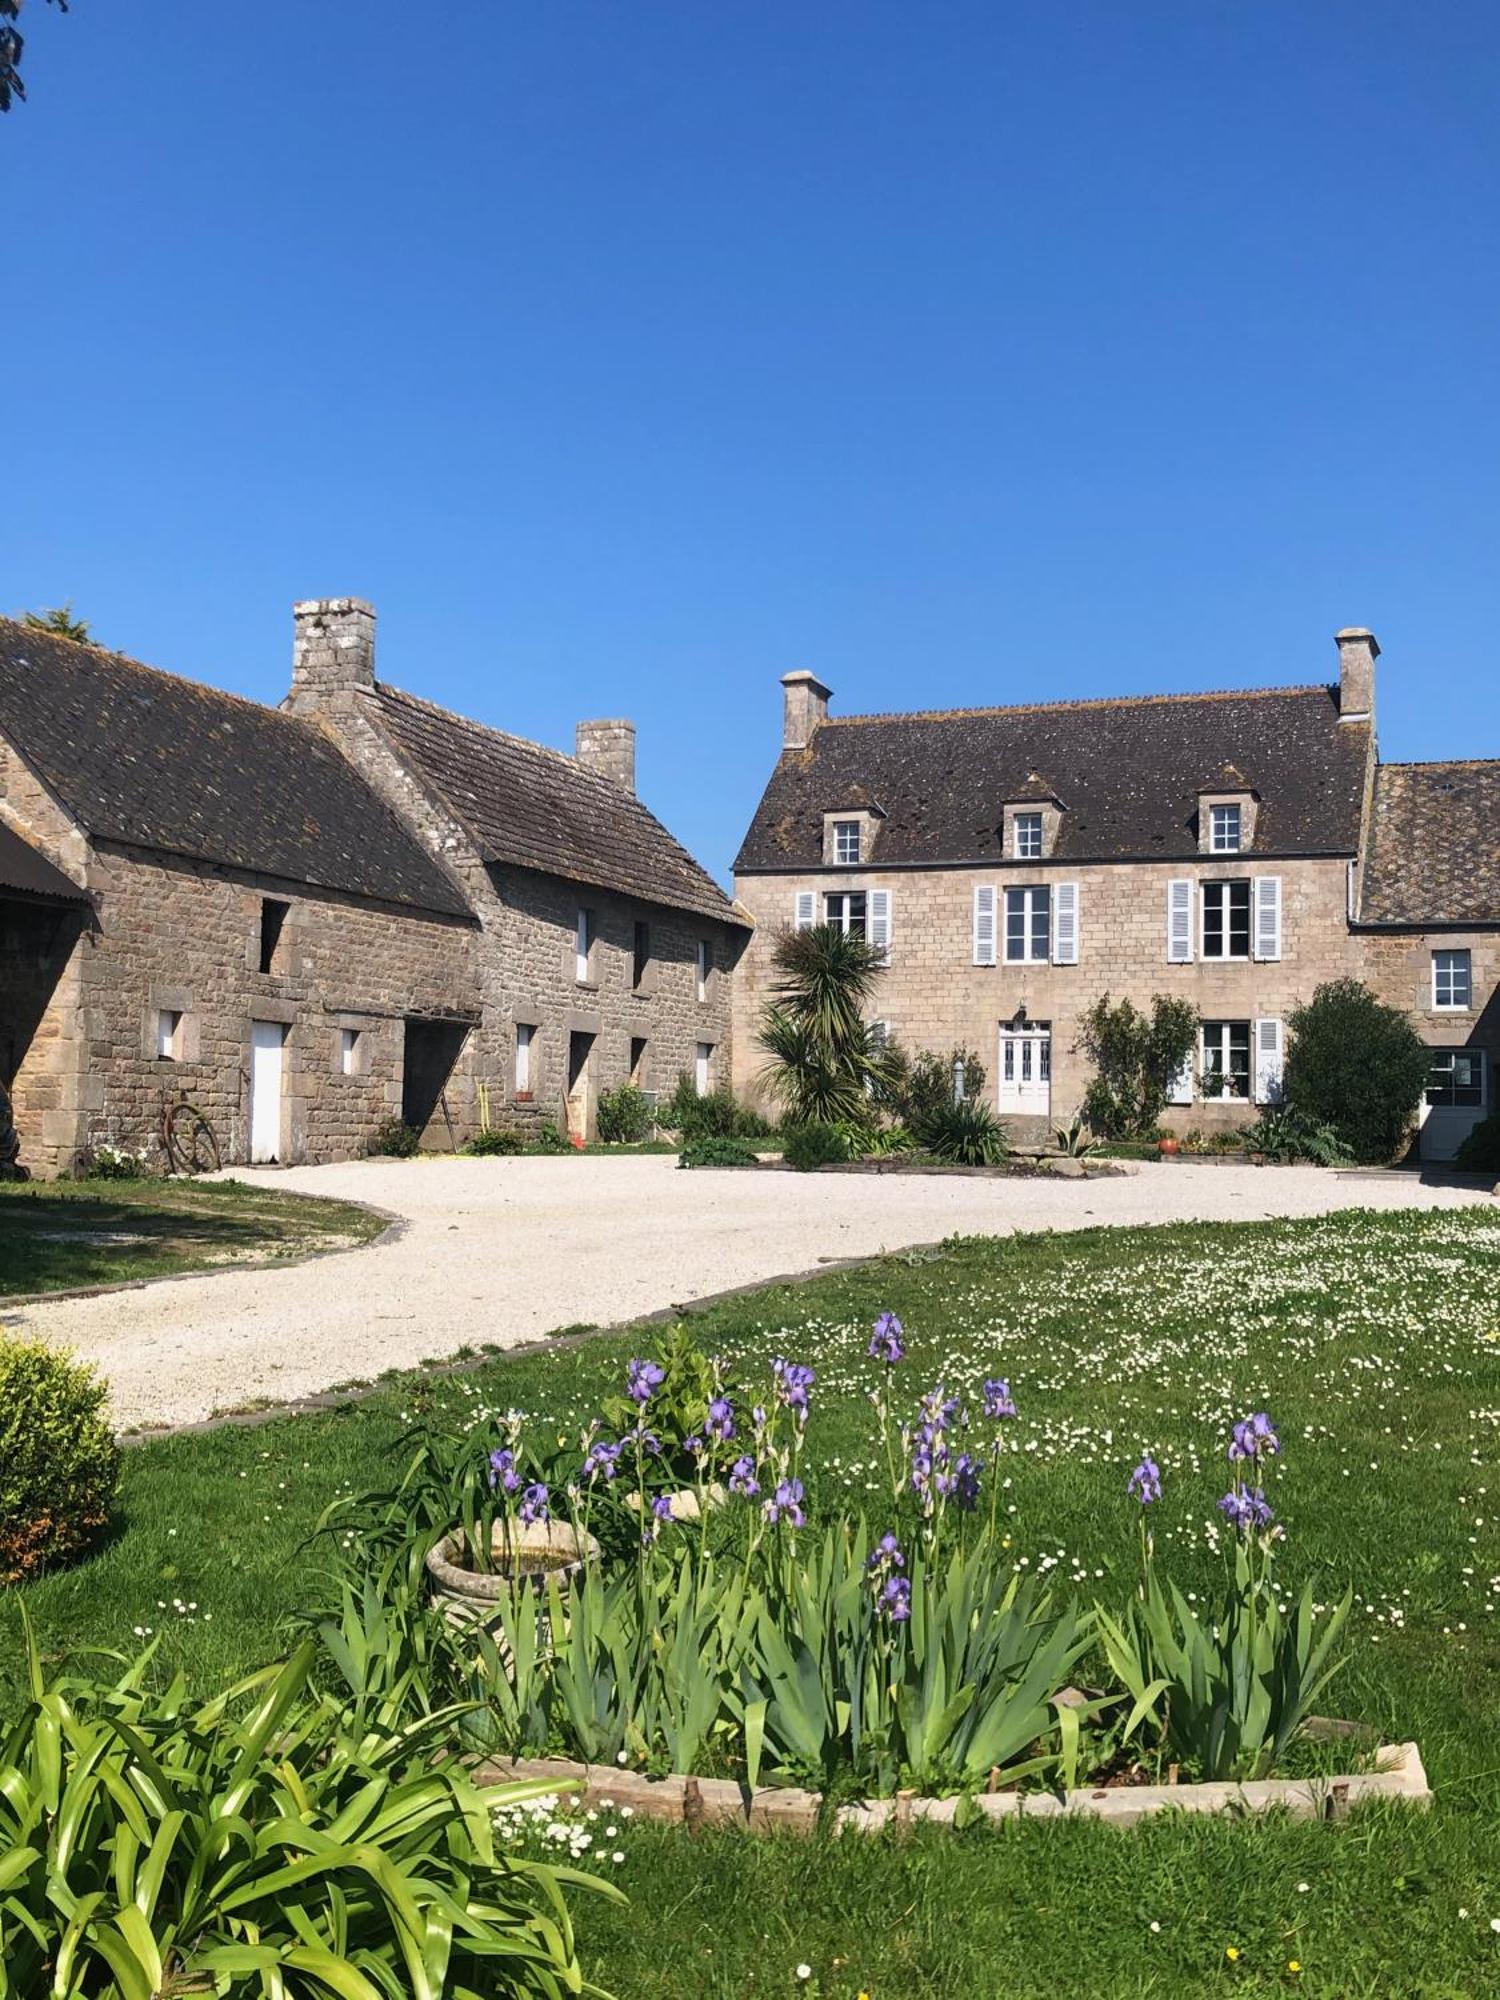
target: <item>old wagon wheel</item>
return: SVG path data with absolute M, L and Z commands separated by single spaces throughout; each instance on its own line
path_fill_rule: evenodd
M 220 1147 L 212 1124 L 198 1107 L 185 1100 L 166 1108 L 163 1113 L 162 1140 L 169 1168 L 172 1173 L 191 1176 L 217 1171 L 222 1164 Z

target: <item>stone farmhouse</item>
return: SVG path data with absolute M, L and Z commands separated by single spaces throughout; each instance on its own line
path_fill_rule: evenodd
M 355 599 L 297 605 L 291 695 L 277 711 L 100 650 L 0 620 L 0 1079 L 10 1088 L 23 1159 L 36 1173 L 66 1171 L 84 1149 L 108 1143 L 156 1157 L 173 1107 L 192 1105 L 211 1126 L 225 1161 L 323 1161 L 361 1153 L 392 1116 L 417 1126 L 434 1147 L 464 1143 L 481 1123 L 593 1129 L 598 1092 L 628 1079 L 664 1091 L 686 1069 L 704 1091 L 728 1075 L 729 983 L 749 928 L 713 882 L 634 795 L 634 729 L 628 722 L 581 723 L 573 758 L 460 718 L 374 679 L 374 610 Z
M 784 676 L 783 747 L 734 866 L 737 899 L 757 925 L 734 986 L 734 1079 L 743 1092 L 757 1090 L 756 1019 L 767 997 L 771 950 L 778 930 L 829 921 L 866 935 L 887 953 L 880 1005 L 888 1032 L 910 1047 L 974 1048 L 990 1071 L 986 1095 L 1021 1132 L 1071 1118 L 1093 1072 L 1076 1045 L 1081 1016 L 1103 992 L 1147 1005 L 1158 992 L 1187 998 L 1201 1017 L 1196 1058 L 1175 1082 L 1170 1123 L 1180 1131 L 1246 1121 L 1278 1093 L 1289 1012 L 1324 980 L 1354 975 L 1407 1011 L 1434 1054 L 1421 1146 L 1426 1157 L 1446 1158 L 1495 1103 L 1500 1045 L 1500 761 L 1407 765 L 1379 763 L 1375 727 L 1375 637 L 1355 628 L 1339 632 L 1337 684 L 908 714 L 830 716 L 830 690 L 806 671 Z

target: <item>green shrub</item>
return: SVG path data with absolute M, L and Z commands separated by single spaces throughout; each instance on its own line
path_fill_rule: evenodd
M 911 1153 L 917 1149 L 917 1142 L 913 1134 L 903 1125 L 897 1124 L 862 1135 L 859 1150 L 864 1157 L 879 1158 Z
M 683 1070 L 679 1075 L 671 1095 L 658 1113 L 659 1124 L 678 1133 L 684 1140 L 702 1136 L 735 1137 L 749 1139 L 767 1136 L 771 1128 L 763 1117 L 737 1100 L 732 1091 L 724 1087 L 700 1096 L 691 1073 Z
M 14 1584 L 81 1555 L 106 1525 L 118 1481 L 119 1453 L 104 1412 L 108 1390 L 92 1369 L 47 1346 L 0 1337 L 0 1584 Z
M 993 1165 L 1004 1159 L 1009 1151 L 1005 1128 L 991 1107 L 984 1100 L 966 1099 L 960 1103 L 950 1103 L 925 1121 L 921 1135 L 924 1149 L 938 1159 L 952 1163 L 973 1166 Z
M 1462 1170 L 1479 1172 L 1500 1171 L 1500 1115 L 1493 1115 L 1477 1125 L 1459 1147 L 1455 1163 Z
M 516 1155 L 524 1149 L 524 1140 L 520 1132 L 513 1129 L 491 1127 L 476 1133 L 470 1140 L 464 1150 L 469 1156 L 480 1157 Z
M 601 1092 L 597 1105 L 597 1129 L 600 1140 L 609 1143 L 639 1143 L 649 1135 L 652 1122 L 650 1107 L 644 1093 L 635 1085 L 627 1082 L 614 1090 Z
M 371 1155 L 410 1159 L 418 1151 L 421 1135 L 418 1129 L 393 1115 L 381 1123 L 372 1139 L 370 1149 Z
M 1244 1132 L 1244 1142 L 1251 1150 L 1262 1152 L 1277 1162 L 1307 1161 L 1325 1167 L 1335 1167 L 1347 1164 L 1353 1156 L 1334 1125 L 1317 1123 L 1305 1113 L 1290 1106 L 1278 1106 L 1265 1109 L 1256 1125 Z
M 783 1127 L 784 1147 L 783 1157 L 787 1165 L 801 1172 L 813 1171 L 824 1165 L 847 1162 L 850 1157 L 849 1139 L 845 1127 L 823 1121 L 812 1121 Z
M 962 1064 L 964 1097 L 980 1098 L 987 1080 L 987 1069 L 976 1051 L 957 1046 L 944 1053 L 926 1048 L 911 1056 L 896 1042 L 887 1045 L 886 1077 L 876 1092 L 874 1101 L 914 1133 L 919 1133 L 925 1120 L 943 1110 L 954 1101 L 954 1066 Z
M 1156 995 L 1148 1017 L 1126 999 L 1112 1006 L 1107 992 L 1082 1017 L 1077 1046 L 1098 1072 L 1084 1093 L 1083 1116 L 1093 1131 L 1102 1137 L 1116 1139 L 1149 1137 L 1168 1101 L 1173 1082 L 1194 1053 L 1199 1016 L 1187 1001 Z
M 689 1140 L 680 1153 L 678 1163 L 680 1168 L 741 1168 L 758 1165 L 756 1152 L 746 1140 L 714 1135 L 706 1135 Z
M 112 1684 L 76 1676 L 45 1684 L 41 1656 L 27 1633 L 33 1696 L 0 1747 L 0 1853 L 5 1854 L 4 1950 L 0 1992 L 79 2000 L 141 2000 L 170 1995 L 372 1996 L 405 1993 L 446 2000 L 480 1992 L 543 2000 L 585 1991 L 562 1887 L 605 1888 L 586 1876 L 495 1851 L 491 1823 L 495 1811 L 556 1788 L 556 1782 L 481 1785 L 451 1756 L 452 1712 L 406 1720 L 382 1710 L 346 1729 L 339 1701 L 321 1698 L 311 1682 L 316 1642 L 205 1703 L 189 1696 L 180 1679 L 156 1692 L 148 1650 Z M 374 1651 L 387 1635 L 356 1626 L 353 1638 Z
M 1332 1126 L 1357 1162 L 1382 1164 L 1392 1158 L 1409 1133 L 1426 1086 L 1430 1062 L 1428 1050 L 1403 1012 L 1379 1001 L 1370 989 L 1352 978 L 1319 985 L 1311 1002 L 1294 1010 L 1288 1018 L 1289 1043 L 1284 1074 L 1284 1100 L 1312 1124 Z
M 568 1152 L 571 1148 L 571 1142 L 552 1121 L 546 1121 L 539 1126 L 532 1142 L 533 1150 L 544 1153 L 554 1154 Z

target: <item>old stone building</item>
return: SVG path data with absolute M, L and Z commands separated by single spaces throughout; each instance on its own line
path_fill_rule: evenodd
M 629 1074 L 661 1083 L 686 1067 L 706 1088 L 725 1068 L 728 974 L 745 929 L 719 891 L 637 801 L 625 782 L 628 724 L 582 731 L 580 752 L 600 769 L 480 728 L 373 683 L 370 608 L 338 600 L 300 608 L 291 712 L 278 712 L 90 647 L 0 620 L 0 1078 L 10 1086 L 25 1161 L 36 1172 L 60 1171 L 101 1142 L 159 1157 L 164 1119 L 186 1103 L 211 1126 L 224 1160 L 328 1160 L 362 1152 L 389 1117 L 418 1125 L 430 1145 L 462 1144 L 487 1110 L 493 1124 L 550 1116 L 588 1130 L 598 1086 Z M 376 718 L 348 708 L 342 676 L 352 662 Z
M 1278 1092 L 1288 1013 L 1323 980 L 1356 975 L 1408 1011 L 1436 1052 L 1424 1142 L 1432 1156 L 1447 1155 L 1493 1100 L 1500 970 L 1500 765 L 1381 767 L 1375 744 L 1375 638 L 1356 628 L 1338 634 L 1340 677 L 1334 685 L 896 715 L 830 716 L 830 691 L 807 672 L 784 677 L 783 748 L 735 864 L 738 899 L 758 924 L 735 990 L 736 1082 L 756 1088 L 756 1033 L 776 931 L 829 920 L 864 932 L 888 954 L 879 1007 L 891 1033 L 912 1047 L 974 1047 L 990 1070 L 987 1093 L 1008 1120 L 1061 1122 L 1078 1108 L 1092 1071 L 1076 1045 L 1081 1016 L 1103 992 L 1147 1006 L 1157 992 L 1187 998 L 1201 1018 L 1196 1058 L 1177 1081 L 1170 1121 L 1180 1130 L 1243 1121 Z

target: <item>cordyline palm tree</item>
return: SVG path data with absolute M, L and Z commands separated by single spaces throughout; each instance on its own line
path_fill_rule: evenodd
M 863 938 L 827 924 L 781 933 L 773 950 L 773 998 L 762 1014 L 758 1040 L 768 1057 L 762 1074 L 792 1122 L 822 1121 L 869 1125 L 873 1098 L 884 1080 L 886 1050 L 865 1020 L 883 967 L 882 953 Z

